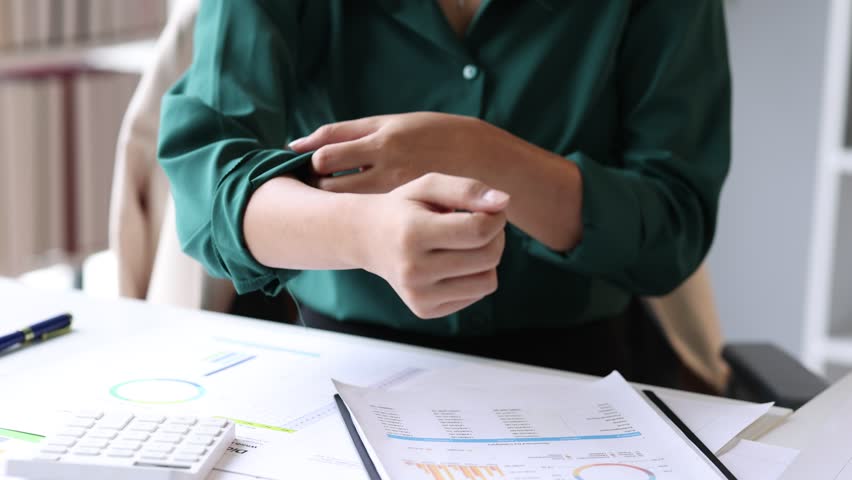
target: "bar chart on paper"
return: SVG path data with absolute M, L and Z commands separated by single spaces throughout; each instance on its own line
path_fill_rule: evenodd
M 538 386 L 534 388 L 508 390 L 489 387 L 390 391 L 357 387 L 335 381 L 337 390 L 359 426 L 359 434 L 368 446 L 371 459 L 382 478 L 418 478 L 426 480 L 680 480 L 685 478 L 720 479 L 721 474 L 656 414 L 620 375 L 613 373 L 607 378 L 582 387 L 558 387 Z
M 440 464 L 406 461 L 405 464 L 424 474 L 425 477 L 433 480 L 454 480 L 457 478 L 467 480 L 484 480 L 489 479 L 504 478 L 504 474 L 498 465 L 470 465 Z

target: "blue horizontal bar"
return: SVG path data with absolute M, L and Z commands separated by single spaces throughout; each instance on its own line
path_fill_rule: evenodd
M 588 440 L 599 440 L 628 438 L 641 436 L 641 432 L 633 432 L 629 433 L 615 434 L 559 437 L 505 438 L 480 439 L 476 438 L 471 439 L 461 438 L 433 438 L 404 436 L 395 434 L 388 434 L 389 438 L 401 440 L 424 442 L 461 443 L 508 443 L 541 442 L 575 441 Z

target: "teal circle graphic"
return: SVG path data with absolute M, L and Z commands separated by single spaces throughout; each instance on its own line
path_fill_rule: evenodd
M 204 395 L 207 391 L 199 384 L 186 380 L 167 378 L 149 378 L 147 379 L 134 379 L 117 384 L 110 388 L 110 395 L 121 400 L 140 404 L 163 405 L 184 403 L 196 400 Z

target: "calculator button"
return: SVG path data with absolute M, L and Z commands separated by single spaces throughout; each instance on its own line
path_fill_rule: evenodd
M 178 416 L 170 418 L 170 423 L 176 424 L 187 425 L 194 425 L 197 421 L 197 417 L 187 416 Z
M 212 427 L 196 427 L 192 432 L 196 434 L 203 435 L 218 436 L 222 431 L 220 428 Z
M 152 452 L 167 453 L 171 453 L 174 449 L 174 445 L 166 443 L 156 443 L 154 444 L 146 445 L 144 452 Z
M 179 443 L 183 437 L 181 435 L 168 433 L 164 433 L 162 434 L 158 434 L 152 437 L 151 441 L 156 442 L 175 443 Z
M 159 452 L 150 452 L 146 451 L 146 452 L 141 453 L 140 458 L 147 460 L 165 460 L 167 457 L 167 455 L 163 453 Z
M 151 436 L 145 432 L 139 431 L 129 431 L 123 433 L 119 439 L 120 440 L 145 441 Z
M 66 421 L 66 426 L 71 427 L 77 427 L 86 429 L 90 428 L 94 425 L 94 421 L 89 419 L 83 418 L 72 418 Z
M 170 433 L 185 434 L 189 431 L 188 427 L 181 425 L 172 424 L 168 424 L 160 428 L 159 432 Z
M 49 454 L 41 454 L 34 457 L 35 460 L 52 462 L 60 460 L 60 456 Z
M 139 415 L 136 417 L 138 421 L 145 422 L 151 422 L 157 424 L 163 423 L 167 417 L 161 415 L 151 414 L 146 414 L 144 415 Z
M 74 415 L 79 418 L 84 418 L 96 420 L 100 419 L 103 415 L 103 411 L 93 410 L 80 410 L 82 411 L 75 412 Z
M 193 445 L 206 446 L 212 445 L 214 441 L 214 437 L 210 436 L 197 435 L 191 436 L 186 439 L 185 444 Z
M 60 446 L 53 446 L 49 445 L 40 449 L 40 453 L 51 454 L 63 454 L 68 452 L 67 448 Z
M 194 465 L 184 462 L 168 461 L 152 462 L 138 461 L 134 463 L 134 466 L 148 467 L 167 468 L 173 468 L 185 470 L 186 469 L 191 469 Z M 160 460 L 158 459 L 151 459 L 154 460 Z
M 135 456 L 135 452 L 131 450 L 121 449 L 111 449 L 106 452 L 106 456 L 121 458 L 127 458 Z
M 135 422 L 131 424 L 127 429 L 132 430 L 146 432 L 150 433 L 156 431 L 158 427 L 158 424 L 153 422 L 149 422 Z
M 103 418 L 98 421 L 98 427 L 100 428 L 120 430 L 124 428 L 129 423 L 133 416 L 129 414 L 113 413 L 104 416 Z
M 178 454 L 173 457 L 173 460 L 180 462 L 194 463 L 199 461 L 200 457 L 199 456 L 184 454 Z
M 79 447 L 86 447 L 91 448 L 102 449 L 106 447 L 108 443 L 106 440 L 96 439 L 85 439 L 78 444 Z
M 206 448 L 198 446 L 183 446 L 175 455 L 203 455 L 207 450 Z
M 47 440 L 45 444 L 53 446 L 70 447 L 76 443 L 76 439 L 69 437 L 54 437 Z
M 200 426 L 214 427 L 219 428 L 224 428 L 227 424 L 227 420 L 218 418 L 214 418 L 210 417 L 211 418 L 205 418 L 200 420 L 199 423 Z
M 114 439 L 117 435 L 116 431 L 112 430 L 100 430 L 96 429 L 89 432 L 86 438 L 93 438 L 110 440 Z
M 82 447 L 74 449 L 71 453 L 75 455 L 88 456 L 96 456 L 100 455 L 101 449 L 93 448 Z
M 65 436 L 69 437 L 78 438 L 82 437 L 86 432 L 86 430 L 82 428 L 78 428 L 70 427 L 72 428 L 67 428 L 57 433 L 57 436 Z
M 115 441 L 110 445 L 112 448 L 130 450 L 135 451 L 142 447 L 142 443 L 138 441 L 123 441 L 119 440 Z

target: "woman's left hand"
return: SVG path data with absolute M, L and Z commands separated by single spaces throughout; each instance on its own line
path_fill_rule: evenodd
M 488 151 L 495 148 L 498 140 L 506 141 L 502 130 L 476 118 L 433 112 L 410 113 L 369 117 L 325 125 L 308 136 L 290 143 L 289 147 L 298 152 L 316 150 L 312 158 L 312 164 L 315 175 L 315 186 L 325 191 L 355 193 L 384 193 L 431 172 L 486 180 L 489 160 L 500 153 Z
M 386 193 L 430 172 L 475 179 L 510 194 L 513 199 L 506 212 L 509 222 L 555 251 L 566 251 L 574 247 L 582 238 L 582 178 L 577 165 L 554 153 L 545 150 L 480 119 L 434 112 L 418 112 L 402 114 L 378 116 L 325 125 L 307 137 L 290 143 L 290 148 L 298 152 L 316 151 L 313 156 L 314 186 L 327 191 L 346 193 Z

